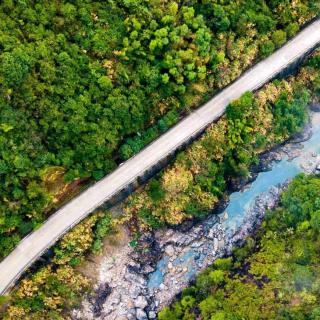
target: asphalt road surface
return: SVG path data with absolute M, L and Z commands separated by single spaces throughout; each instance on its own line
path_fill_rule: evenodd
M 271 79 L 288 65 L 301 57 L 307 52 L 320 43 L 320 20 L 318 19 L 302 31 L 293 39 L 271 56 L 252 68 L 236 81 L 204 105 L 192 113 L 135 156 L 127 161 L 113 172 L 75 198 L 55 213 L 38 229 L 22 240 L 19 245 L 0 263 L 0 294 L 6 293 L 9 289 L 19 278 L 24 271 L 64 234 L 71 228 L 91 213 L 91 212 L 139 177 L 172 152 L 203 130 L 206 126 L 220 117 L 224 112 L 227 105 L 232 101 L 238 98 L 246 91 L 251 91 L 260 87 Z

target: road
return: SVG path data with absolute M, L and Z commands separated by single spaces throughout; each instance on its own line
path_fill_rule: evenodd
M 226 88 L 204 105 L 192 113 L 135 156 L 127 161 L 113 172 L 89 188 L 56 212 L 38 229 L 22 240 L 19 244 L 0 264 L 0 294 L 6 293 L 9 289 L 18 280 L 22 273 L 65 233 L 106 201 L 111 198 L 128 185 L 149 170 L 156 164 L 200 132 L 211 123 L 219 118 L 224 112 L 227 105 L 232 101 L 238 98 L 246 91 L 252 91 L 260 87 L 271 79 L 288 65 L 300 58 L 311 49 L 320 44 L 320 20 L 318 19 L 302 31 L 298 35 L 268 58 L 252 68 L 231 85 Z

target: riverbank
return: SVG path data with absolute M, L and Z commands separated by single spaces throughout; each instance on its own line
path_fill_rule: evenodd
M 281 200 L 274 210 L 268 212 L 257 232 L 248 236 L 242 245 L 234 250 L 230 256 L 217 260 L 197 276 L 196 280 L 192 282 L 170 306 L 163 309 L 158 313 L 158 320 L 164 320 L 201 319 L 205 320 L 236 319 L 261 320 L 278 319 L 306 319 L 315 320 L 320 318 L 319 300 L 320 296 L 319 286 L 320 274 L 319 264 L 320 226 L 319 196 L 320 182 L 320 174 L 300 174 L 292 179 L 288 186 L 281 194 Z
M 253 232 L 260 223 L 266 211 L 275 207 L 278 201 L 279 195 L 290 179 L 300 172 L 312 173 L 320 165 L 320 114 L 311 112 L 312 126 L 306 128 L 303 135 L 298 136 L 265 156 L 264 166 L 271 162 L 270 171 L 259 173 L 255 181 L 230 196 L 230 203 L 224 212 L 218 215 L 213 215 L 193 226 L 184 225 L 183 227 L 173 229 L 168 228 L 144 236 L 137 248 L 133 248 L 126 244 L 116 255 L 104 257 L 100 263 L 95 295 L 84 301 L 82 310 L 74 311 L 73 315 L 74 319 L 154 319 L 158 310 L 169 304 L 176 295 L 194 279 L 195 275 L 212 263 L 215 259 L 231 252 L 232 248 L 240 243 L 245 237 Z M 106 286 L 110 289 L 107 296 L 103 290 Z

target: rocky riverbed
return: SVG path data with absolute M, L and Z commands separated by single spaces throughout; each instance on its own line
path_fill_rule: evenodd
M 231 194 L 229 204 L 222 213 L 209 216 L 202 221 L 195 223 L 188 223 L 176 228 L 168 228 L 160 230 L 155 233 L 146 234 L 141 238 L 137 247 L 133 248 L 129 245 L 128 241 L 118 244 L 118 249 L 103 257 L 97 266 L 98 281 L 95 287 L 95 293 L 89 297 L 85 298 L 81 308 L 73 312 L 73 319 L 100 319 L 115 320 L 136 319 L 140 320 L 151 319 L 156 319 L 157 311 L 170 303 L 175 296 L 194 279 L 195 275 L 208 266 L 217 258 L 230 253 L 233 247 L 239 244 L 259 226 L 266 211 L 276 206 L 281 192 L 291 178 L 300 172 L 320 172 L 320 113 L 311 113 L 312 124 L 305 129 L 303 133 L 299 135 L 284 145 L 268 153 L 262 157 L 262 168 L 264 172 L 259 173 L 253 182 L 243 187 L 242 191 Z

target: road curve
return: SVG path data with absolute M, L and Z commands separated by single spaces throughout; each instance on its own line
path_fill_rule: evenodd
M 24 271 L 64 234 L 71 228 L 97 208 L 147 171 L 160 161 L 200 132 L 209 124 L 219 118 L 224 112 L 227 105 L 232 101 L 240 97 L 244 92 L 255 90 L 267 82 L 280 72 L 288 65 L 300 58 L 306 53 L 320 44 L 320 20 L 317 19 L 283 47 L 269 57 L 252 68 L 231 85 L 226 88 L 204 105 L 192 113 L 135 156 L 127 161 L 113 172 L 89 188 L 56 212 L 38 229 L 22 240 L 19 244 L 0 264 L 0 294 L 6 293 L 9 289 L 19 278 Z

